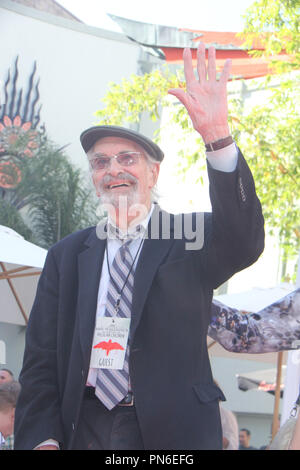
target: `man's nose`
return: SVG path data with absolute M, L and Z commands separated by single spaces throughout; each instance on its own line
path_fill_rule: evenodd
M 110 162 L 110 166 L 107 171 L 112 175 L 115 176 L 121 171 L 123 167 L 118 163 L 116 158 L 111 158 Z

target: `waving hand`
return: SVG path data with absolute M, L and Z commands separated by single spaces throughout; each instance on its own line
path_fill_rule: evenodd
M 231 64 L 231 60 L 226 60 L 224 67 L 221 74 L 220 80 L 216 81 L 216 55 L 214 46 L 208 49 L 208 62 L 206 66 L 205 53 L 205 45 L 200 43 L 197 50 L 197 64 L 198 80 L 195 76 L 192 63 L 192 57 L 190 49 L 185 49 L 183 55 L 186 84 L 186 92 L 181 88 L 169 90 L 169 94 L 176 96 L 186 108 L 192 121 L 195 130 L 199 132 L 206 144 L 226 137 L 230 134 L 228 123 L 227 92 L 227 84 L 230 74 Z

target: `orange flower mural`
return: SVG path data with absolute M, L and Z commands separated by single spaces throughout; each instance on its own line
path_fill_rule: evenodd
M 17 165 L 9 161 L 5 161 L 5 162 L 0 163 L 0 187 L 4 188 L 5 189 L 10 189 L 16 187 L 20 182 L 22 178 L 21 177 L 21 172 Z
M 20 182 L 22 178 L 21 171 L 17 164 L 17 161 L 25 157 L 33 158 L 40 147 L 41 141 L 40 134 L 37 130 L 31 129 L 31 122 L 22 123 L 21 117 L 17 116 L 12 120 L 9 116 L 5 115 L 0 125 L 0 187 L 7 189 L 16 187 Z
M 6 96 L 6 102 L 0 108 L 0 189 L 13 189 L 22 181 L 21 163 L 24 159 L 36 156 L 42 144 L 44 137 L 45 127 L 43 126 L 37 131 L 40 120 L 40 113 L 41 105 L 38 105 L 39 95 L 38 85 L 40 81 L 35 79 L 36 67 L 35 61 L 28 83 L 27 91 L 18 87 L 17 83 L 19 74 L 18 67 L 18 56 L 15 62 L 13 71 L 8 70 L 8 77 L 5 83 L 3 96 Z
M 1 158 L 1 153 L 5 152 L 16 153 L 20 155 L 24 154 L 30 157 L 34 156 L 34 150 L 38 148 L 40 143 L 39 140 L 39 132 L 32 130 L 30 132 L 31 126 L 31 122 L 22 123 L 20 116 L 16 116 L 12 121 L 9 116 L 4 116 L 3 120 L 0 124 L 0 156 Z

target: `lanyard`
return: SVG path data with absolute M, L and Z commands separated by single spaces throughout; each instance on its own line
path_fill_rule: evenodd
M 116 315 L 118 314 L 121 297 L 124 289 L 132 270 L 138 255 L 141 249 L 144 239 L 142 236 L 142 239 L 139 245 L 138 249 L 131 265 L 127 276 L 119 294 L 114 307 Z M 116 283 L 111 274 L 109 263 L 108 254 L 108 246 L 106 243 L 106 257 L 108 270 L 110 278 L 114 285 L 117 291 L 119 291 L 119 289 Z M 121 248 L 120 246 L 119 251 Z

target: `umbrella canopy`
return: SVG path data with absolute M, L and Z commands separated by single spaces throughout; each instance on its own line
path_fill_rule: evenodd
M 287 295 L 295 289 L 295 287 L 289 284 L 282 284 L 273 288 L 261 289 L 263 288 L 255 288 L 241 293 L 218 295 L 220 296 L 214 296 L 215 299 L 230 307 L 235 308 L 244 313 L 255 313 L 281 299 Z M 277 353 L 252 354 L 235 353 L 227 351 L 219 344 L 214 341 L 210 338 L 208 338 L 208 344 L 209 352 L 212 356 L 239 359 L 243 360 L 246 359 L 253 361 L 268 363 L 276 365 L 277 360 Z M 283 363 L 286 363 L 287 357 L 287 352 L 283 352 Z
M 241 391 L 246 391 L 251 390 L 264 391 L 274 395 L 276 388 L 276 382 L 277 370 L 274 368 L 271 369 L 261 370 L 247 373 L 237 374 L 236 375 L 238 387 Z M 286 366 L 283 364 L 280 385 L 280 395 L 282 399 L 283 393 L 285 379 Z
M 248 312 L 255 313 L 265 308 L 284 297 L 295 290 L 295 286 L 283 284 L 273 288 L 265 289 L 256 288 L 249 291 L 236 294 L 232 294 L 216 296 L 216 299 L 225 304 L 246 313 Z M 274 437 L 278 429 L 279 403 L 281 392 L 281 388 L 283 369 L 283 365 L 286 361 L 287 356 L 287 352 L 278 352 L 280 353 L 256 354 L 239 354 L 237 358 L 241 359 L 260 360 L 264 362 L 268 362 L 277 363 L 274 395 L 275 395 L 272 431 L 272 437 Z M 209 340 L 208 343 L 209 352 L 213 355 L 218 355 L 236 357 L 237 353 L 229 353 L 213 341 Z M 217 351 L 221 349 L 223 350 L 223 354 Z
M 38 281 L 48 251 L 25 240 L 21 235 L 9 228 L 4 226 L 0 226 L 0 322 L 6 322 L 26 326 L 35 295 Z
M 270 288 L 254 288 L 248 291 L 232 294 L 227 294 L 216 296 L 214 298 L 227 305 L 231 307 L 236 308 L 239 310 L 254 313 L 272 304 L 287 295 L 291 292 L 295 290 L 295 286 L 288 284 L 281 284 L 277 286 Z

